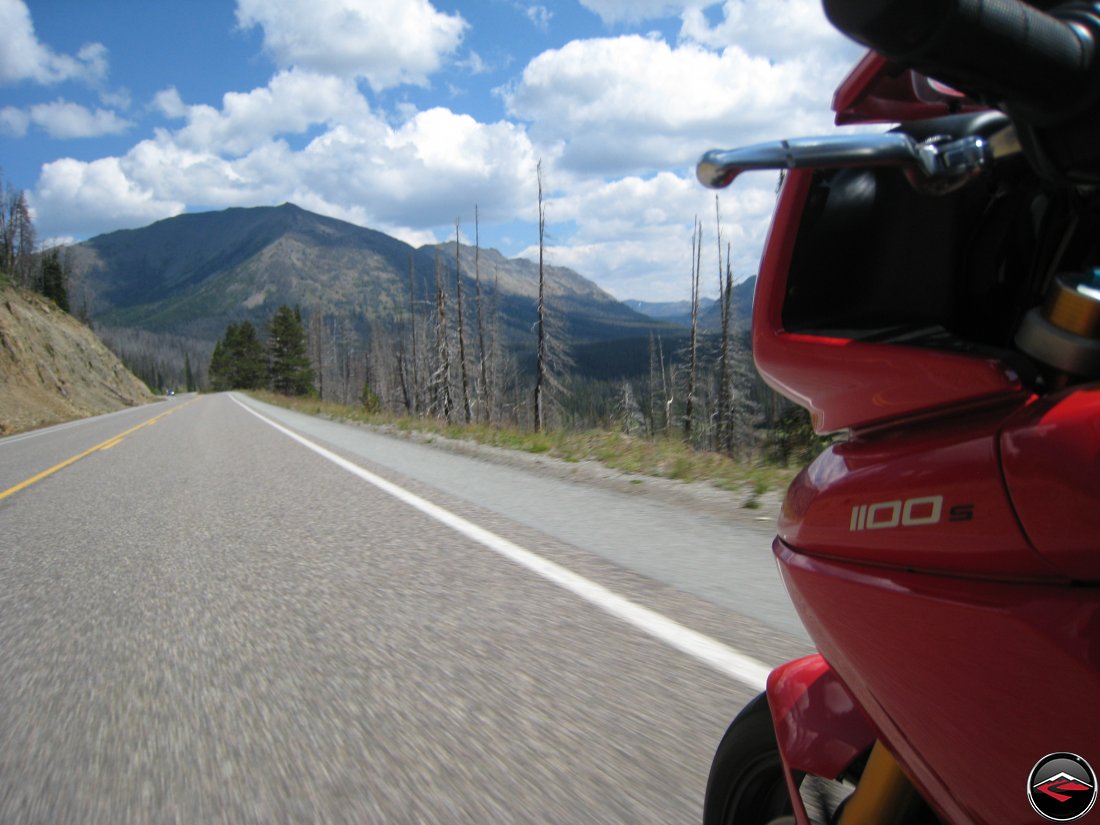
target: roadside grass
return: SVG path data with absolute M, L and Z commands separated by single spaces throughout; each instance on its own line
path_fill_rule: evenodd
M 544 455 L 569 462 L 594 461 L 625 473 L 676 480 L 686 483 L 708 483 L 720 489 L 745 495 L 742 506 L 752 509 L 760 506 L 759 498 L 770 491 L 785 489 L 800 468 L 779 466 L 762 460 L 743 461 L 715 452 L 696 450 L 674 437 L 641 438 L 614 431 L 597 430 L 537 432 L 479 424 L 466 425 L 369 411 L 361 407 L 347 406 L 305 397 L 287 397 L 264 391 L 248 391 L 250 395 L 262 401 L 300 412 L 340 421 L 356 422 L 408 434 L 416 434 L 428 441 L 437 437 Z

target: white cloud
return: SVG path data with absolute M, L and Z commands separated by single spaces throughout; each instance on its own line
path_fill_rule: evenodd
M 314 125 L 339 121 L 353 123 L 369 115 L 369 106 L 352 81 L 296 69 L 277 73 L 267 86 L 246 93 L 228 92 L 223 97 L 221 110 L 205 105 L 185 106 L 175 89 L 164 90 L 155 97 L 154 104 L 169 117 L 186 118 L 187 125 L 174 136 L 175 142 L 195 149 L 223 154 L 244 154 L 277 135 L 305 133 Z
M 705 224 L 704 290 L 715 292 L 714 195 L 694 181 L 693 165 L 705 149 L 832 130 L 831 93 L 859 51 L 831 32 L 812 0 L 729 0 L 719 3 L 667 0 L 582 0 L 609 24 L 654 17 L 680 18 L 679 42 L 635 35 L 575 41 L 534 57 L 512 85 L 499 91 L 510 118 L 488 123 L 443 107 L 416 109 L 417 97 L 390 100 L 387 112 L 372 107 L 357 81 L 378 90 L 433 80 L 443 92 L 462 70 L 464 103 L 477 93 L 471 75 L 501 69 L 499 53 L 490 66 L 472 50 L 456 55 L 468 24 L 457 14 L 442 14 L 424 0 L 237 0 L 239 25 L 262 28 L 265 49 L 280 66 L 267 85 L 225 95 L 214 105 L 189 104 L 173 86 L 156 93 L 150 109 L 168 120 L 127 151 L 89 163 L 66 158 L 44 166 L 33 198 L 40 235 L 83 235 L 141 225 L 190 209 L 294 203 L 314 211 L 378 229 L 417 245 L 451 237 L 456 216 L 468 229 L 479 206 L 483 242 L 491 224 L 535 223 L 535 164 L 542 159 L 547 184 L 551 263 L 572 266 L 617 296 L 675 300 L 689 294 L 692 219 L 698 214 Z M 747 176 L 722 195 L 723 226 L 738 278 L 754 273 L 773 205 L 775 175 Z M 28 108 L 0 107 L 0 133 L 22 136 L 35 126 L 71 136 L 124 126 L 121 115 L 58 103 Z M 514 0 L 511 11 L 526 12 L 537 26 L 551 14 L 532 0 Z M 82 65 L 94 67 L 97 53 L 93 48 Z M 446 84 L 433 76 L 447 63 Z
M 102 44 L 94 43 L 83 46 L 75 56 L 60 54 L 38 41 L 29 10 L 23 0 L 0 0 L 0 83 L 12 83 L 29 81 L 41 84 L 52 84 L 67 80 L 78 80 L 93 83 L 103 80 L 107 73 L 107 52 Z
M 518 84 L 502 93 L 511 114 L 532 123 L 532 135 L 540 141 L 565 143 L 564 163 L 568 168 L 609 174 L 692 165 L 702 151 L 715 146 L 738 144 L 832 128 L 828 101 L 842 68 L 823 65 L 811 56 L 778 63 L 732 45 L 719 53 L 690 42 L 675 48 L 661 40 L 630 36 L 571 42 L 562 48 L 544 52 L 528 64 Z
M 722 20 L 712 25 L 701 6 L 685 8 L 682 20 L 681 37 L 714 48 L 736 44 L 751 53 L 786 59 L 804 56 L 811 51 L 827 52 L 845 66 L 850 65 L 861 52 L 861 48 L 842 39 L 825 18 L 819 0 L 727 0 L 722 5 Z
M 376 91 L 404 84 L 427 85 L 429 77 L 441 67 L 444 58 L 453 53 L 461 42 L 467 24 L 461 16 L 440 13 L 426 0 L 237 0 L 237 20 L 244 29 L 259 25 L 263 30 L 265 48 L 280 67 L 296 66 L 346 77 L 364 77 Z
M 170 87 L 157 93 L 153 98 L 152 106 L 166 116 L 172 119 L 186 118 L 188 108 L 175 87 Z
M 39 104 L 31 107 L 29 111 L 30 121 L 44 130 L 51 137 L 61 139 L 84 138 L 113 134 L 119 134 L 127 130 L 132 124 L 115 113 L 104 109 L 91 110 L 81 105 L 63 100 L 58 100 L 51 103 Z
M 489 72 L 491 68 L 477 52 L 470 51 L 466 58 L 456 62 L 456 65 L 472 75 L 477 75 Z
M 91 233 L 144 225 L 158 219 L 181 213 L 185 207 L 185 203 L 160 198 L 151 190 L 139 186 L 126 174 L 118 158 L 106 158 L 88 163 L 66 158 L 49 163 L 44 166 L 31 200 L 36 212 L 36 223 L 46 236 L 57 234 L 56 227 L 63 227 L 76 234 Z
M 370 130 L 337 127 L 316 138 L 295 161 L 301 176 L 335 202 L 365 204 L 376 221 L 422 229 L 449 224 L 458 215 L 469 213 L 479 203 L 485 219 L 510 219 L 534 187 L 535 151 L 523 130 L 505 122 L 486 124 L 439 107 L 419 113 L 395 130 L 378 120 Z
M 185 205 L 206 208 L 298 202 L 301 206 L 377 228 L 392 229 L 403 237 L 425 237 L 480 205 L 484 219 L 511 219 L 533 196 L 536 153 L 523 128 L 504 122 L 485 124 L 442 108 L 415 113 L 397 127 L 372 112 L 353 82 L 294 70 L 278 74 L 268 86 L 245 93 L 224 95 L 221 108 L 186 105 L 173 88 L 157 93 L 155 107 L 184 122 L 179 129 L 162 128 L 120 157 L 87 163 L 67 159 L 44 167 L 38 188 L 43 233 L 87 233 L 133 226 L 177 213 Z M 306 146 L 294 149 L 283 137 L 289 133 L 309 135 Z M 65 205 L 66 197 L 84 205 L 94 198 L 103 208 L 85 211 Z
M 620 299 L 639 297 L 651 300 L 679 300 L 690 294 L 692 221 L 698 216 L 704 232 L 702 288 L 705 294 L 716 295 L 718 271 L 714 193 L 704 190 L 692 180 L 667 172 L 646 179 L 632 176 L 613 181 L 579 183 L 547 203 L 547 229 L 553 238 L 556 223 L 576 223 L 578 230 L 566 243 L 552 244 L 547 253 L 551 263 L 570 267 L 592 279 Z M 775 175 L 753 174 L 738 182 L 735 188 L 720 194 L 724 256 L 728 241 L 736 278 L 756 274 L 760 250 L 774 204 Z M 537 257 L 537 248 L 529 248 L 520 254 L 525 257 Z
M 38 126 L 52 138 L 61 139 L 86 138 L 123 133 L 133 124 L 114 112 L 102 109 L 91 110 L 81 105 L 59 99 L 51 103 L 33 105 L 24 111 L 11 106 L 0 110 L 0 133 L 20 138 L 26 135 L 31 125 Z
M 678 15 L 687 4 L 682 0 L 580 0 L 581 5 L 598 15 L 604 21 L 610 23 L 645 20 Z
M 22 137 L 27 133 L 30 123 L 29 113 L 16 107 L 7 106 L 0 109 L 0 134 L 13 137 Z
M 714 242 L 714 195 L 694 181 L 693 167 L 703 151 L 798 135 L 832 132 L 831 94 L 862 51 L 831 30 L 816 0 L 728 0 L 718 3 L 695 0 L 581 0 L 607 23 L 681 17 L 680 42 L 672 44 L 657 36 L 628 35 L 570 42 L 531 59 L 518 81 L 500 91 L 511 116 L 527 121 L 533 139 L 558 151 L 553 177 L 562 184 L 548 208 L 551 233 L 555 220 L 578 229 L 551 250 L 553 259 L 594 278 L 618 297 L 684 298 L 689 292 L 691 218 L 699 214 L 711 239 L 704 249 L 704 290 L 716 292 L 717 254 Z M 774 205 L 776 174 L 749 175 L 721 194 L 724 239 L 729 241 L 736 277 L 755 274 Z
M 545 32 L 549 30 L 549 24 L 554 14 L 548 8 L 542 5 L 532 5 L 526 8 L 525 12 L 528 18 L 536 28 Z

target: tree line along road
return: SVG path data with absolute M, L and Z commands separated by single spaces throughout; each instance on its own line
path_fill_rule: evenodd
M 281 411 L 233 394 L 186 398 L 0 440 L 0 822 L 680 823 L 699 822 L 709 760 L 730 718 L 756 691 L 767 667 L 810 649 L 785 603 L 768 553 L 768 531 L 636 496 L 457 455 Z

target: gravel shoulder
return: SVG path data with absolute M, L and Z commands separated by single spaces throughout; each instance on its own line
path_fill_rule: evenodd
M 472 440 L 448 438 L 437 434 L 403 430 L 393 427 L 347 422 L 339 422 L 393 438 L 407 440 L 453 453 L 558 479 L 588 484 L 687 508 L 746 525 L 775 527 L 786 490 L 771 490 L 758 495 L 749 487 L 736 491 L 723 490 L 705 481 L 688 482 L 621 471 L 593 460 L 571 462 L 545 455 L 481 444 Z

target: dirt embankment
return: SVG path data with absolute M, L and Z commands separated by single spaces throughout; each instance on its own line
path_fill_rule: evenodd
M 146 403 L 155 399 L 146 386 L 123 366 L 116 356 L 107 349 L 91 330 L 41 296 L 0 283 L 0 436 Z

